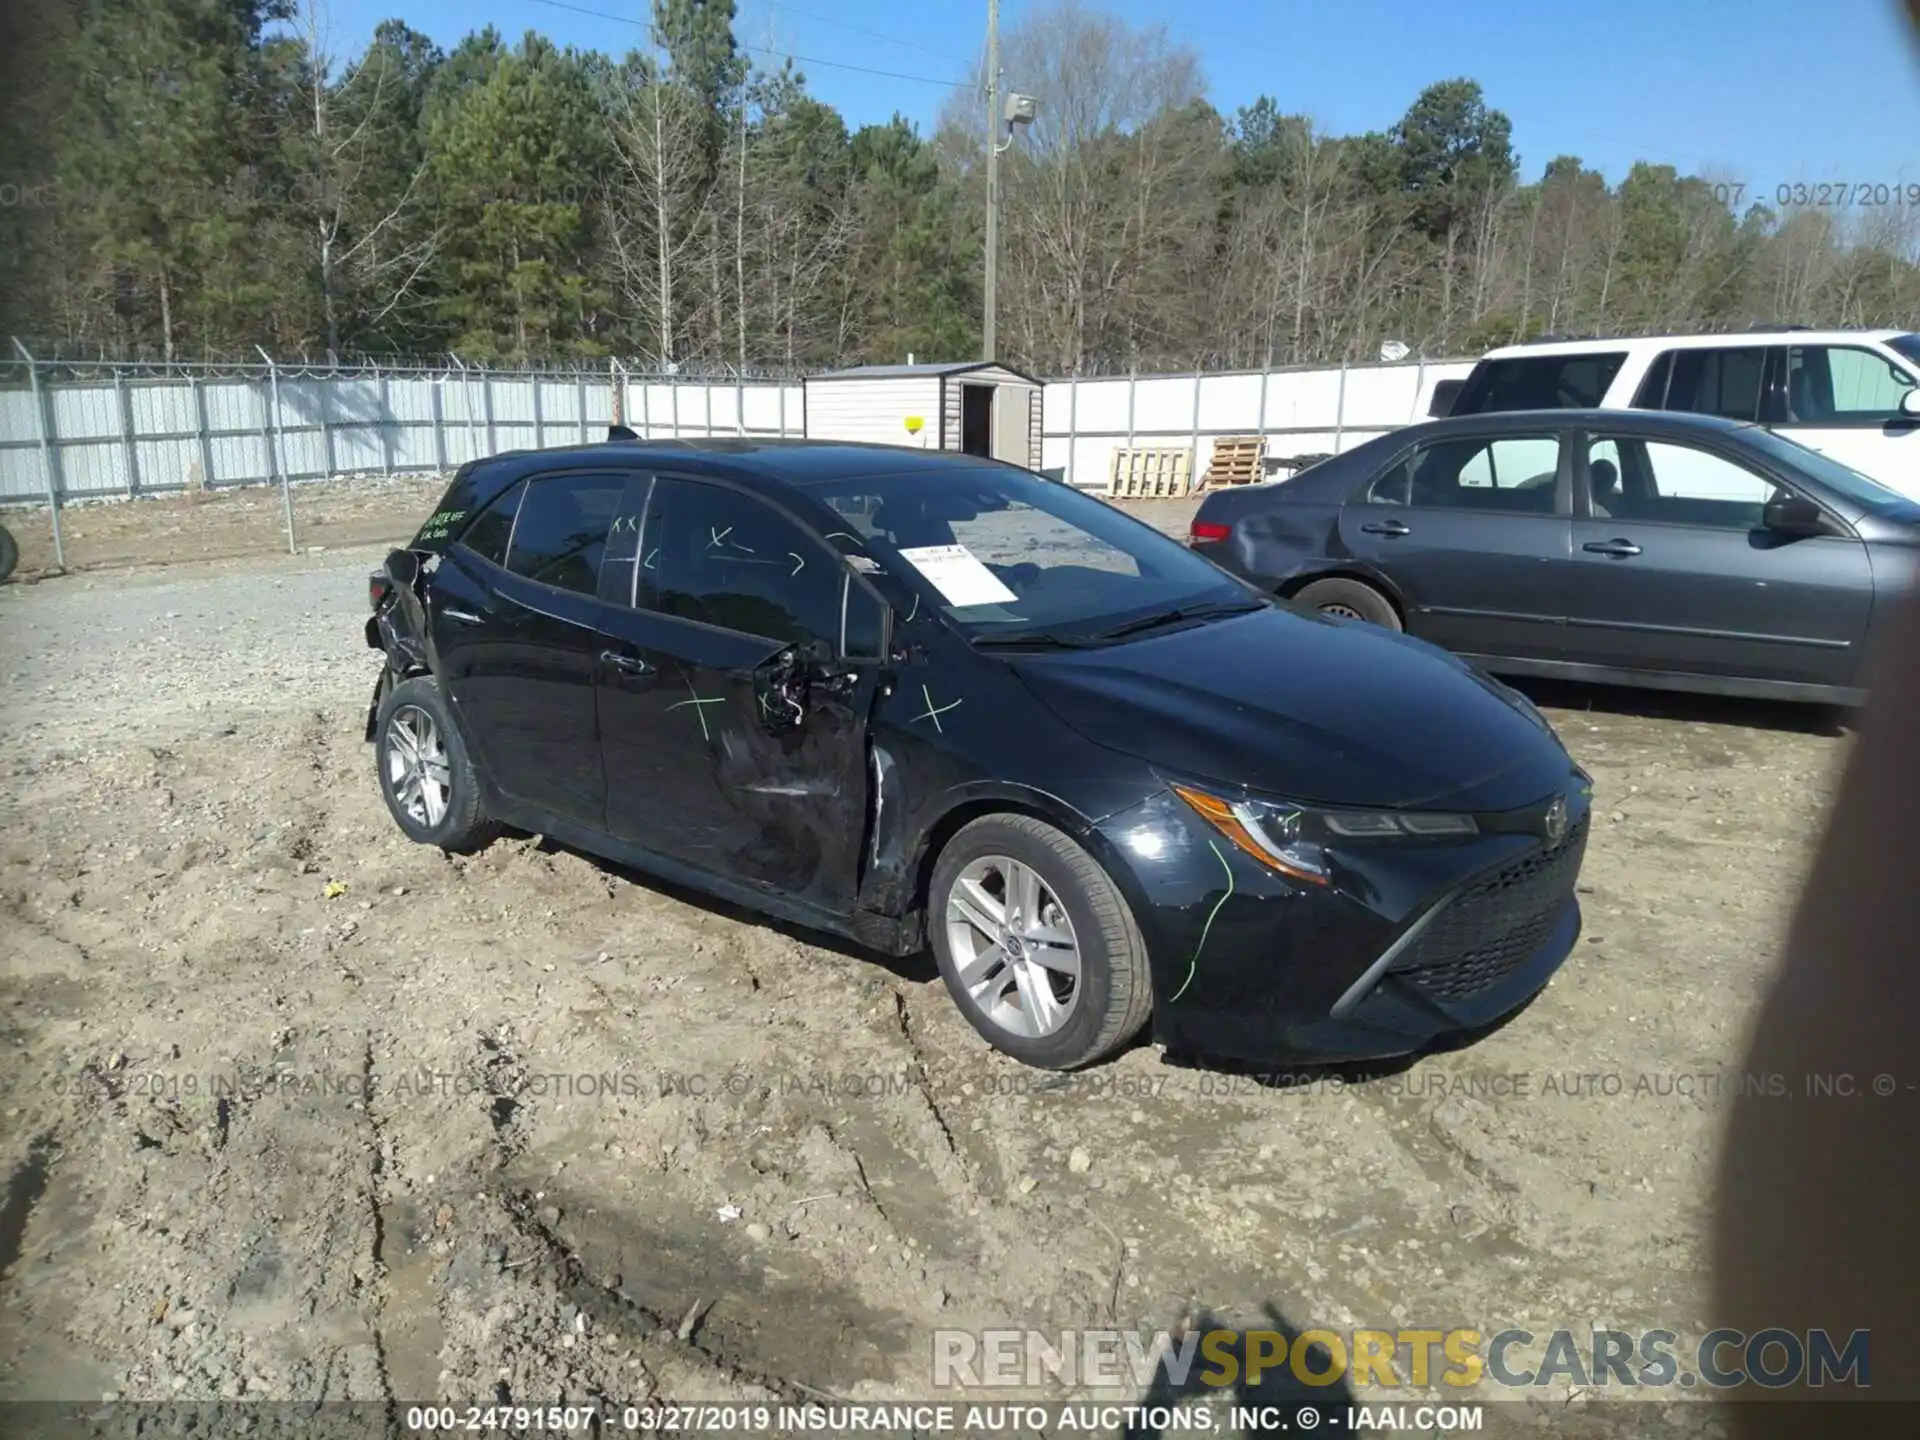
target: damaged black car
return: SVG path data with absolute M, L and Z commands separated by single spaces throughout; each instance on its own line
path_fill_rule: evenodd
M 1029 1065 L 1066 1070 L 1107 1057 L 1145 1031 L 1181 1055 L 1288 1065 L 1393 1056 L 1499 1021 L 1537 995 L 1574 946 L 1591 785 L 1525 698 L 1425 642 L 1275 601 L 1105 502 L 1012 466 L 954 454 L 804 441 L 610 442 L 497 456 L 465 467 L 416 538 L 372 576 L 367 641 L 385 655 L 367 725 L 387 806 L 410 839 L 456 852 L 482 847 L 504 826 L 530 831 L 757 911 L 903 956 L 931 948 L 955 1003 L 986 1040 Z

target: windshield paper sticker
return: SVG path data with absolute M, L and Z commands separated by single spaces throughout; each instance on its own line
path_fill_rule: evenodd
M 899 554 L 937 589 L 948 604 L 957 608 L 1015 602 L 1017 598 L 965 545 L 949 545 L 902 549 Z

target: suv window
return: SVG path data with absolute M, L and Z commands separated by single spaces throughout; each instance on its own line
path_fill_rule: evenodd
M 1768 352 L 1766 347 L 1692 348 L 1663 353 L 1634 402 L 1636 408 L 1703 414 L 1751 422 L 1759 419 Z M 1667 378 L 1662 392 L 1656 391 L 1653 382 L 1662 374 Z
M 625 477 L 607 474 L 582 474 L 536 478 L 528 482 L 507 553 L 506 568 L 513 573 L 540 584 L 590 596 L 598 593 L 602 555 L 623 497 Z
M 1367 497 L 1370 503 L 1542 515 L 1555 514 L 1559 441 L 1553 436 L 1499 436 L 1440 441 L 1418 446 L 1403 456 L 1371 485 Z
M 1456 415 L 1538 409 L 1598 408 L 1626 359 L 1626 352 L 1589 352 L 1482 360 L 1469 377 L 1449 414 Z
M 524 482 L 515 481 L 470 522 L 461 534 L 458 544 L 495 565 L 503 565 L 518 509 L 526 489 Z
M 1787 351 L 1786 388 L 1786 423 L 1813 424 L 1882 424 L 1902 418 L 1902 397 L 1915 386 L 1915 381 L 1882 355 L 1860 348 L 1836 346 L 1794 346 Z
M 753 495 L 718 485 L 664 477 L 656 482 L 643 525 L 639 603 L 662 613 L 765 638 L 781 644 L 818 641 L 838 647 L 842 589 L 847 573 L 844 562 L 799 526 Z

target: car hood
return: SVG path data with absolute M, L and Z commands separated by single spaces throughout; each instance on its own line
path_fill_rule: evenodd
M 1103 648 L 1022 655 L 1010 663 L 1025 684 L 1054 715 L 1092 742 L 1146 761 L 1170 774 L 1307 802 L 1349 806 L 1499 811 L 1533 803 L 1566 784 L 1574 765 L 1555 735 L 1490 681 L 1438 648 L 1374 626 L 1276 607 Z

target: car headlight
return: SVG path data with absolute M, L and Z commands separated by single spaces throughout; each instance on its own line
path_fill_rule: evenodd
M 1472 815 L 1434 812 L 1346 810 L 1246 798 L 1231 799 L 1179 784 L 1171 786 L 1183 800 L 1235 846 L 1268 867 L 1297 880 L 1326 886 L 1331 880 L 1330 846 L 1341 841 L 1358 842 L 1471 836 L 1479 832 Z

